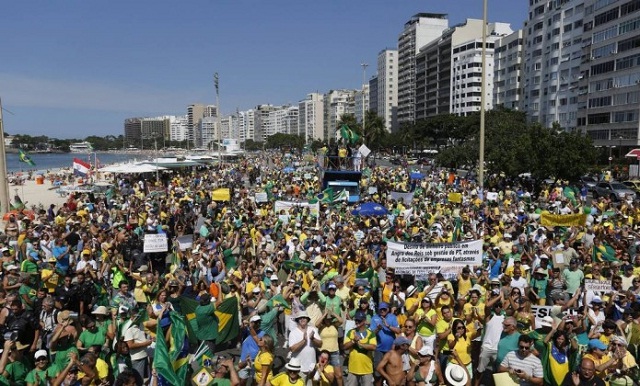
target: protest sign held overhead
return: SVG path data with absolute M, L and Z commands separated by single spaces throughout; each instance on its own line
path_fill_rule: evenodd
M 434 267 L 456 265 L 482 265 L 482 241 L 480 240 L 466 242 L 444 243 L 400 243 L 388 241 L 387 246 L 387 266 L 394 268 L 404 268 L 413 269 L 427 267 Z

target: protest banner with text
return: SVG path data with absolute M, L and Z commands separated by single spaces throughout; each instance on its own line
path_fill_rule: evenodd
M 482 240 L 474 240 L 476 241 L 447 243 L 407 243 L 387 242 L 387 265 L 392 268 L 412 269 L 421 268 L 447 266 L 455 265 L 460 266 L 474 266 L 482 264 Z

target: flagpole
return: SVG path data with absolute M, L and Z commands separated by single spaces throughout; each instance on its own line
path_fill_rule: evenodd
M 482 198 L 484 201 L 484 182 L 485 134 L 485 112 L 486 108 L 485 104 L 486 82 L 486 56 L 487 34 L 487 7 L 488 9 L 487 0 L 483 0 L 483 13 L 482 36 L 482 49 L 481 56 L 482 72 L 481 95 L 480 124 L 479 133 L 479 162 L 478 179 L 479 195 L 482 194 Z
M 8 212 L 10 208 L 10 199 L 8 182 L 7 173 L 7 167 L 5 146 L 4 135 L 4 125 L 3 116 L 2 101 L 0 97 L 0 160 L 2 160 L 2 164 L 0 167 L 0 209 L 3 214 Z
M 219 91 L 219 76 L 217 72 L 214 75 L 214 83 L 216 94 L 216 102 L 217 128 L 218 134 L 217 132 L 218 142 L 218 164 L 220 167 L 222 161 L 221 150 L 221 121 L 220 117 L 221 111 L 220 112 Z

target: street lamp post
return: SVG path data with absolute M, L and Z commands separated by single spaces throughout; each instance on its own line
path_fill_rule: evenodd
M 219 76 L 217 72 L 214 75 L 214 84 L 216 92 L 217 125 L 218 149 L 218 165 L 221 165 L 221 114 L 219 98 Z
M 479 190 L 484 194 L 483 190 L 484 184 L 484 158 L 485 136 L 485 94 L 486 70 L 487 72 L 486 63 L 487 26 L 487 4 L 488 0 L 483 0 L 483 14 L 482 37 L 482 56 L 481 60 L 482 68 L 481 99 L 480 119 L 479 140 L 479 163 L 478 182 Z
M 362 122 L 362 136 L 363 144 L 366 143 L 365 138 L 365 133 L 366 129 L 365 123 L 366 125 L 366 104 L 365 100 L 366 80 L 366 69 L 369 65 L 365 63 L 361 63 L 361 64 L 363 71 L 363 76 L 362 97 L 362 115 L 363 113 Z
M 2 102 L 0 98 L 0 161 L 2 161 L 0 167 L 0 209 L 3 214 L 9 211 L 10 207 L 10 196 L 8 183 L 7 170 L 7 166 L 5 149 L 4 134 L 4 126 L 3 115 Z

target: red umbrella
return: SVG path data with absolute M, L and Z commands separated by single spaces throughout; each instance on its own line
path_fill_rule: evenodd
M 28 218 L 33 221 L 36 217 L 34 212 L 30 210 L 24 210 L 21 211 L 17 210 L 12 210 L 4 214 L 3 219 L 4 221 L 8 221 L 10 216 L 13 215 L 13 216 L 17 216 L 20 214 L 22 214 Z

